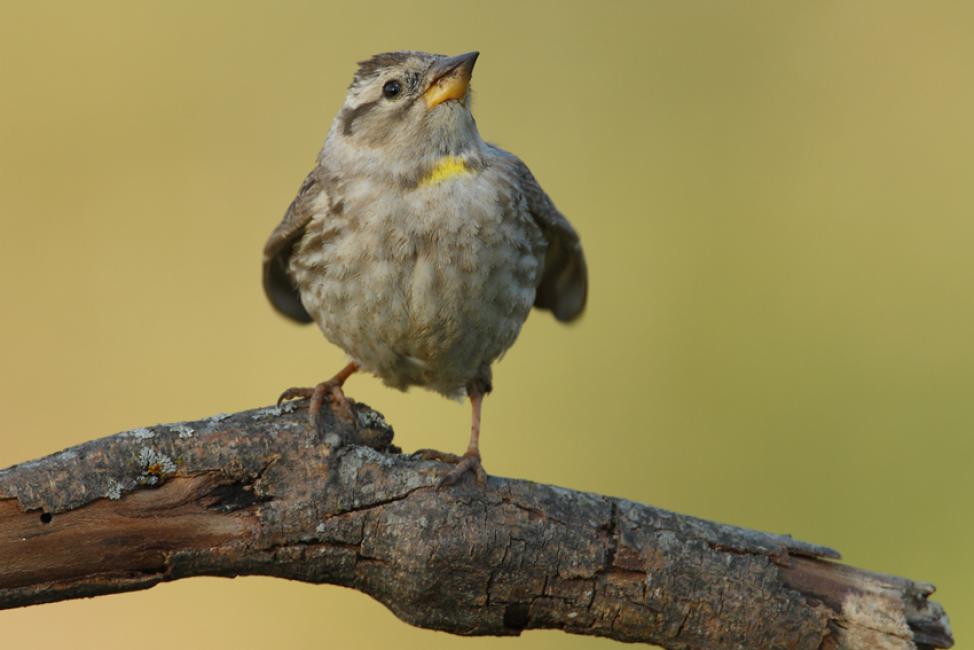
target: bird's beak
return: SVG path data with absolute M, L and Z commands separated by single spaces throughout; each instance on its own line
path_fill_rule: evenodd
M 478 51 L 473 51 L 439 61 L 434 66 L 431 72 L 432 81 L 423 96 L 429 110 L 446 101 L 453 99 L 463 99 L 467 92 L 474 65 L 479 55 Z

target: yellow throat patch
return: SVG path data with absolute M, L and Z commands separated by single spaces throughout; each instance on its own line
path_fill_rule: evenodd
M 420 181 L 419 186 L 432 186 L 457 176 L 470 174 L 472 173 L 462 158 L 455 156 L 445 156 L 438 161 L 427 176 Z

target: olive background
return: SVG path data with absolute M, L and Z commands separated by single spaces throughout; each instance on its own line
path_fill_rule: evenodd
M 309 169 L 359 60 L 386 49 L 421 49 L 453 54 L 478 49 L 474 110 L 483 137 L 519 154 L 582 234 L 592 275 L 588 312 L 570 328 L 536 312 L 495 372 L 495 391 L 486 402 L 482 448 L 488 472 L 620 496 L 729 523 L 790 534 L 839 549 L 850 564 L 936 583 L 962 649 L 974 631 L 974 520 L 971 515 L 974 406 L 974 163 L 974 5 L 962 2 L 292 2 L 4 2 L 0 6 L 0 467 L 116 431 L 268 404 L 284 387 L 320 381 L 338 370 L 345 357 L 313 328 L 294 327 L 269 309 L 260 289 L 260 249 Z M 544 631 L 513 639 L 468 639 L 408 627 L 366 596 L 349 590 L 262 578 L 200 578 L 165 584 L 144 592 L 0 612 L 4 648 L 202 648 L 609 648 L 613 642 Z M 400 394 L 370 377 L 355 376 L 347 392 L 387 414 L 403 448 L 464 449 L 469 408 L 421 390 Z

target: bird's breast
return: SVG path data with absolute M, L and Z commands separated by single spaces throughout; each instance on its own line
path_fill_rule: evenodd
M 444 392 L 456 391 L 512 344 L 534 301 L 544 253 L 544 240 L 530 216 L 485 173 L 464 171 L 419 186 L 411 191 L 384 192 L 373 186 L 347 187 L 341 213 L 313 220 L 298 251 L 292 257 L 291 269 L 306 308 L 327 336 L 365 366 L 393 385 L 422 384 Z M 314 231 L 330 233 L 316 240 Z

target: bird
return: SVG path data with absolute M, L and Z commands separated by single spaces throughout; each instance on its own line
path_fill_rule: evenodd
M 358 370 L 371 373 L 393 388 L 423 387 L 451 398 L 470 398 L 471 428 L 467 450 L 461 455 L 423 449 L 417 455 L 454 464 L 439 484 L 451 485 L 469 472 L 481 486 L 486 480 L 479 448 L 483 398 L 493 390 L 491 366 L 513 344 L 532 308 L 548 311 L 560 322 L 576 321 L 586 308 L 589 276 L 579 236 L 520 158 L 482 139 L 471 111 L 470 83 L 478 51 L 451 56 L 415 51 L 380 52 L 360 63 L 314 165 L 263 250 L 263 288 L 273 308 L 297 323 L 316 323 L 324 337 L 347 353 L 349 363 L 330 379 L 314 386 L 285 389 L 278 402 L 306 397 L 313 427 L 326 397 L 345 418 L 353 415 L 343 388 L 347 379 Z

